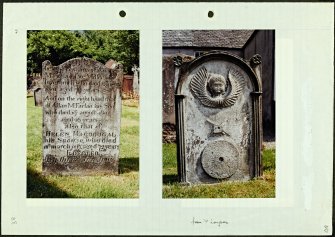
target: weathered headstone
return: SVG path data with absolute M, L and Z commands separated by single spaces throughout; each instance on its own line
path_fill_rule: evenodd
M 246 62 L 236 56 L 221 52 L 210 52 L 180 66 L 179 78 L 175 96 L 177 113 L 178 169 L 180 181 L 188 183 L 213 183 L 222 180 L 248 180 L 261 174 L 261 94 L 260 61 Z
M 110 69 L 98 62 L 88 58 L 74 58 L 58 66 L 54 66 L 48 61 L 43 62 L 42 69 L 42 77 L 44 85 L 43 90 L 43 173 L 49 173 L 76 174 L 118 173 L 118 162 L 119 148 L 121 104 L 122 68 Z
M 132 68 L 133 74 L 134 72 L 133 79 L 133 85 L 132 83 L 133 90 L 133 94 L 136 96 L 140 95 L 139 94 L 139 69 L 135 64 Z
M 123 82 L 122 91 L 122 95 L 128 97 L 126 96 L 131 96 L 133 92 L 132 88 L 133 80 L 133 76 L 131 75 L 123 75 Z
M 42 93 L 42 88 L 38 88 L 34 90 L 34 100 L 35 106 L 42 106 L 42 100 L 43 102 Z

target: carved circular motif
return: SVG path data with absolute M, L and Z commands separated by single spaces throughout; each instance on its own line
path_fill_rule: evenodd
M 231 176 L 236 172 L 238 165 L 239 152 L 235 146 L 231 143 L 224 141 L 216 141 L 208 144 L 204 149 L 202 155 L 202 166 L 206 173 L 210 176 L 214 178 L 219 179 L 227 178 Z

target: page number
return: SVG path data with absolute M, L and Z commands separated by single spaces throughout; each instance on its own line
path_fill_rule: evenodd
M 324 232 L 327 233 L 328 233 L 328 225 L 324 225 Z
M 16 217 L 11 217 L 11 222 L 12 226 L 13 224 L 17 224 L 17 220 Z

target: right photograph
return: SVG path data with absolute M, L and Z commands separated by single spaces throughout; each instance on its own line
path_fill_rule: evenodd
M 162 80 L 163 122 L 162 120 L 163 182 L 162 198 L 275 198 L 276 194 L 275 123 L 275 30 L 167 30 L 162 32 Z

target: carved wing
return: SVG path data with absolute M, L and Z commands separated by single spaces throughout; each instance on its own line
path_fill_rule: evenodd
M 210 94 L 207 89 L 207 82 L 209 78 L 209 75 L 206 68 L 202 67 L 191 80 L 190 84 L 190 88 L 194 96 L 199 99 L 202 104 L 209 107 L 216 107 L 220 108 L 232 106 L 236 101 L 238 97 L 241 93 L 244 85 L 244 80 L 237 80 L 242 77 L 235 71 L 230 70 L 228 74 L 228 84 L 230 91 L 224 98 L 220 97 L 216 98 L 212 98 Z
M 209 78 L 209 76 L 206 68 L 205 67 L 201 67 L 194 77 L 192 79 L 190 83 L 190 86 L 191 90 L 195 96 L 196 97 L 201 101 L 201 103 L 205 105 L 205 106 L 214 107 L 216 107 L 211 105 L 214 103 L 212 103 L 210 95 L 207 90 L 207 82 Z
M 223 106 L 224 107 L 228 107 L 233 105 L 234 104 L 241 93 L 244 86 L 245 82 L 244 80 L 238 80 L 238 78 L 242 78 L 242 77 L 238 72 L 234 70 L 230 70 L 228 73 L 228 79 L 229 83 L 231 86 L 231 90 L 229 94 L 226 98 L 224 98 L 222 102 Z

